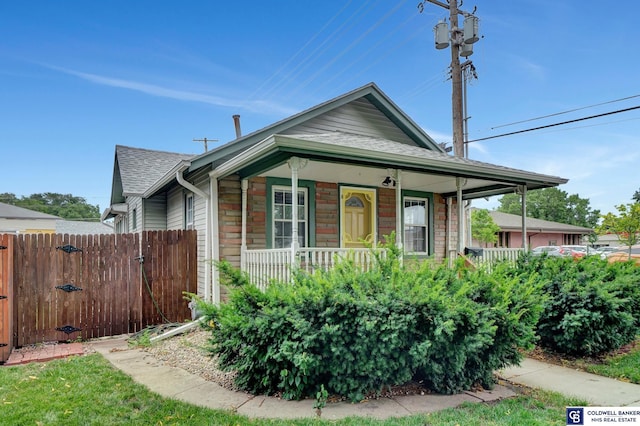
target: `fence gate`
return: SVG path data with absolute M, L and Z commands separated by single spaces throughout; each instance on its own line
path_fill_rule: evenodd
M 136 258 L 139 238 L 137 234 L 98 235 L 34 234 L 17 235 L 14 253 L 15 313 L 15 343 L 18 347 L 35 343 L 93 338 L 128 333 L 132 324 L 140 323 L 140 318 L 130 314 L 129 306 L 136 303 L 136 292 L 132 290 L 139 287 L 139 276 Z
M 146 231 L 141 233 L 90 235 L 42 234 L 0 235 L 0 246 L 9 247 L 0 251 L 0 344 L 8 344 L 0 347 L 0 362 L 6 361 L 11 348 L 51 341 L 87 340 L 93 338 L 137 332 L 146 326 L 166 322 L 181 322 L 192 317 L 182 291 L 195 293 L 197 289 L 197 232 L 193 230 L 174 230 L 170 231 Z
M 13 236 L 8 234 L 0 234 L 0 363 L 5 362 L 9 357 L 13 344 L 13 314 L 12 316 L 13 298 L 12 292 L 13 286 L 12 260 L 13 242 Z

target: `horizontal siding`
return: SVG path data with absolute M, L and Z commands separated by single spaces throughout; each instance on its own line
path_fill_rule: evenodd
M 184 216 L 185 214 L 184 209 L 185 189 L 180 186 L 178 186 L 169 190 L 167 194 L 167 229 L 171 230 L 184 229 Z
M 128 222 L 128 229 L 122 231 L 126 232 L 137 232 L 141 231 L 142 223 L 141 216 L 142 218 L 142 198 L 138 196 L 129 196 L 126 201 L 128 208 L 128 212 L 127 216 Z M 134 217 L 135 215 L 135 221 L 137 226 L 134 228 Z M 134 211 L 137 213 L 134 215 Z
M 166 230 L 167 228 L 166 195 L 163 193 L 144 200 L 144 230 Z
M 382 138 L 397 142 L 416 146 L 415 142 L 392 122 L 378 109 L 366 99 L 360 99 L 328 112 L 285 131 L 281 134 L 307 134 L 322 133 L 338 131 Z

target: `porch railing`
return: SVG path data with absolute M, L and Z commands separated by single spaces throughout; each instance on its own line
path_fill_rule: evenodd
M 243 262 L 242 269 L 249 274 L 251 282 L 264 291 L 272 280 L 287 282 L 291 281 L 291 248 L 280 249 L 246 250 L 243 255 Z M 364 269 L 370 268 L 374 261 L 374 256 L 372 250 L 367 248 L 348 249 L 344 248 L 302 248 L 297 251 L 296 258 L 296 267 L 311 273 L 319 269 L 325 270 L 335 266 L 336 259 L 343 258 L 349 259 Z M 523 248 L 485 248 L 481 257 L 471 259 L 477 265 L 484 265 L 490 269 L 495 262 L 504 261 L 514 263 L 523 252 Z M 386 256 L 386 251 L 381 250 L 382 255 Z
M 486 265 L 490 269 L 493 264 L 504 261 L 511 263 L 515 263 L 519 257 L 525 251 L 521 248 L 484 248 L 482 256 L 474 262 L 478 264 Z
M 270 281 L 274 280 L 287 282 L 291 280 L 291 248 L 279 249 L 245 250 L 243 257 L 243 264 L 242 269 L 249 274 L 251 282 L 261 289 L 265 290 Z M 310 273 L 320 269 L 325 270 L 334 266 L 337 259 L 344 258 L 351 260 L 358 266 L 364 269 L 370 268 L 374 261 L 374 255 L 371 248 L 302 248 L 297 251 L 295 266 Z M 385 251 L 380 249 L 379 253 L 383 256 L 387 255 Z

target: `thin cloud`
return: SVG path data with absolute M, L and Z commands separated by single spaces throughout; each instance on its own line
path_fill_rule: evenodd
M 526 73 L 539 80 L 544 80 L 547 75 L 547 70 L 542 66 L 529 60 L 529 59 L 519 56 L 514 56 L 517 66 L 526 72 Z
M 295 110 L 266 101 L 257 100 L 253 101 L 234 100 L 216 96 L 193 92 L 168 88 L 156 85 L 104 76 L 76 71 L 54 66 L 47 66 L 48 68 L 71 75 L 96 84 L 132 90 L 153 96 L 168 98 L 184 101 L 197 102 L 223 107 L 239 108 L 255 112 L 263 112 L 268 111 L 270 116 L 273 112 L 281 114 L 290 115 L 296 112 Z

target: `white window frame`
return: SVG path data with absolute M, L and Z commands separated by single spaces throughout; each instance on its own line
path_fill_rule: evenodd
M 409 251 L 410 253 L 423 254 L 428 254 L 430 249 L 429 244 L 429 199 L 427 198 L 412 196 L 404 196 L 403 199 L 402 209 L 403 215 L 403 236 L 404 246 L 407 247 L 411 246 L 413 248 L 414 244 L 409 245 L 406 239 L 407 231 L 408 227 L 424 228 L 424 250 L 420 251 Z M 408 222 L 409 216 L 407 213 L 406 209 L 412 206 L 406 206 L 406 202 L 417 202 L 424 203 L 424 224 L 414 224 Z
M 276 242 L 279 238 L 276 234 L 276 222 L 292 222 L 292 218 L 288 219 L 285 218 L 281 219 L 276 217 L 276 192 L 291 193 L 292 189 L 292 186 L 273 185 L 270 199 L 272 215 L 271 219 L 272 239 L 271 243 L 273 248 L 288 248 L 278 246 Z M 304 222 L 304 235 L 299 234 L 298 238 L 303 237 L 303 242 L 298 245 L 301 247 L 307 247 L 309 243 L 309 192 L 307 187 L 298 187 L 298 193 L 302 193 L 304 197 L 304 206 L 298 205 L 298 212 L 302 210 L 304 219 L 298 219 L 298 223 Z M 281 205 L 285 206 L 288 204 L 283 204 Z M 297 203 L 297 197 L 295 199 Z
M 189 230 L 194 229 L 195 225 L 194 226 L 195 218 L 195 206 L 194 197 L 193 193 L 189 193 L 185 195 L 185 229 Z

